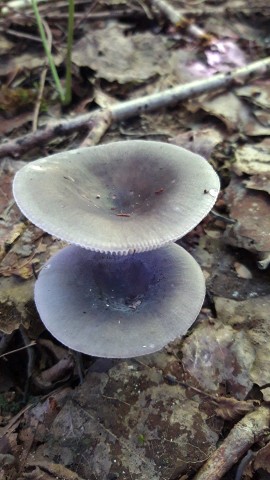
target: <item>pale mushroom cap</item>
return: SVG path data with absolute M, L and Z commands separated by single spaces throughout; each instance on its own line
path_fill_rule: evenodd
M 205 294 L 205 283 L 200 267 L 190 254 L 175 243 L 160 249 L 127 256 L 121 256 L 101 254 L 75 246 L 66 247 L 49 260 L 42 270 L 35 285 L 35 300 L 40 316 L 46 327 L 60 342 L 75 350 L 89 355 L 114 358 L 127 358 L 151 353 L 159 350 L 169 342 L 186 333 L 199 313 Z
M 214 205 L 219 189 L 219 178 L 207 161 L 201 157 L 177 146 L 159 142 L 134 140 L 78 149 L 61 153 L 29 163 L 16 174 L 13 188 L 15 200 L 24 214 L 35 224 L 49 233 L 68 242 L 73 243 L 98 252 L 125 254 L 135 251 L 140 252 L 158 248 L 182 237 L 202 220 Z

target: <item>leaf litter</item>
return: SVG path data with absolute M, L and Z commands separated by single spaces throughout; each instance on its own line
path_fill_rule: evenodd
M 228 90 L 208 93 L 152 114 L 144 113 L 110 128 L 104 138 L 104 143 L 130 137 L 170 141 L 207 157 L 221 176 L 223 189 L 213 212 L 180 242 L 194 255 L 202 267 L 207 283 L 207 297 L 201 314 L 187 336 L 154 355 L 126 361 L 111 361 L 87 357 L 79 358 L 49 336 L 40 322 L 33 303 L 34 277 L 47 259 L 64 245 L 27 222 L 14 204 L 11 191 L 12 178 L 25 161 L 79 145 L 82 140 L 76 132 L 64 139 L 59 136 L 45 146 L 14 160 L 7 158 L 2 160 L 0 182 L 0 360 L 1 364 L 0 387 L 0 475 L 5 480 L 29 478 L 88 480 L 136 479 L 169 480 L 204 478 L 203 464 L 214 468 L 218 445 L 253 414 L 261 419 L 255 438 L 248 445 L 243 437 L 237 437 L 238 445 L 243 445 L 242 454 L 234 458 L 232 442 L 224 479 L 247 479 L 269 473 L 269 444 L 267 438 L 268 422 L 270 354 L 269 300 L 270 296 L 269 149 L 270 120 L 269 103 L 269 79 L 263 77 L 246 83 L 238 82 Z M 76 39 L 73 50 L 74 100 L 68 109 L 60 109 L 48 74 L 45 84 L 45 107 L 39 116 L 39 127 L 94 109 L 98 105 L 108 108 L 120 99 L 133 99 L 172 86 L 244 65 L 268 55 L 267 26 L 270 12 L 266 2 L 256 2 L 255 6 L 241 0 L 234 2 L 171 2 L 172 6 L 211 35 L 214 44 L 208 45 L 191 36 L 188 29 L 174 25 L 147 2 L 135 6 L 122 2 L 99 2 L 93 6 L 88 18 L 88 2 L 77 2 L 76 11 L 84 16 L 76 26 Z M 3 119 L 1 126 L 2 142 L 28 133 L 36 100 L 36 86 L 45 62 L 40 43 L 19 36 L 20 49 L 15 37 L 1 30 L 0 40 Z M 57 65 L 63 68 L 64 36 L 60 18 L 66 8 L 55 2 L 49 5 L 47 21 L 55 39 L 54 55 Z M 11 10 L 1 22 L 8 20 L 10 29 L 38 37 L 37 31 L 23 20 L 19 26 Z M 111 21 L 105 16 L 119 8 L 128 13 Z M 100 14 L 99 20 L 90 19 L 92 13 Z M 137 13 L 145 20 L 138 24 Z M 215 479 L 221 478 L 215 469 Z M 15 13 L 21 15 L 20 6 Z

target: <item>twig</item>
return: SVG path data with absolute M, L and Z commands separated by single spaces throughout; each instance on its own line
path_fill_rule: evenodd
M 95 122 L 92 128 L 83 141 L 80 146 L 83 147 L 97 145 L 110 126 L 112 121 L 112 117 L 111 112 L 110 110 L 104 110 L 99 116 L 98 121 Z
M 27 375 L 26 380 L 24 386 L 24 401 L 26 404 L 26 402 L 28 398 L 30 381 L 33 371 L 34 367 L 35 357 L 34 352 L 32 348 L 28 348 L 27 351 L 27 358 L 28 356 L 27 363 Z M 19 328 L 20 333 L 23 341 L 25 345 L 25 347 L 29 347 L 31 344 L 31 342 L 28 337 L 26 333 L 25 328 L 21 325 Z
M 40 76 L 39 86 L 37 98 L 33 114 L 32 127 L 32 132 L 36 132 L 38 125 L 38 118 L 40 110 L 41 103 L 42 101 L 45 84 L 48 69 L 47 65 L 44 65 Z
M 137 10 L 130 10 L 132 9 L 126 10 L 120 9 L 114 11 L 104 12 L 100 12 L 92 13 L 88 14 L 87 12 L 78 12 L 74 14 L 74 19 L 78 20 L 78 24 L 80 24 L 82 20 L 89 22 L 93 22 L 99 20 L 110 20 L 114 19 L 132 17 L 133 20 L 137 15 L 137 17 L 143 15 Z M 44 18 L 45 18 L 49 21 L 65 21 L 68 17 L 67 13 L 60 14 L 56 13 L 49 12 L 44 14 Z
M 36 341 L 31 341 L 29 344 L 19 348 L 12 350 L 0 355 L 0 358 L 5 357 L 3 358 L 7 357 L 7 356 L 18 352 L 31 347 L 35 345 L 36 345 Z
M 47 143 L 55 137 L 68 135 L 83 128 L 91 130 L 94 125 L 97 130 L 99 124 L 105 116 L 111 118 L 112 122 L 119 122 L 140 114 L 157 110 L 162 107 L 166 107 L 175 105 L 181 101 L 195 97 L 207 92 L 227 88 L 240 81 L 249 80 L 255 76 L 262 75 L 270 69 L 270 56 L 240 68 L 235 69 L 230 72 L 214 75 L 208 79 L 198 80 L 156 93 L 142 97 L 115 104 L 109 110 L 103 111 L 99 109 L 92 113 L 82 115 L 74 119 L 70 119 L 56 124 L 43 130 L 39 130 L 3 144 L 0 147 L 0 158 L 9 155 L 16 157 L 33 148 Z
M 77 31 L 78 28 L 83 26 L 84 22 L 86 21 L 88 17 L 95 8 L 96 8 L 97 4 L 97 0 L 93 1 L 87 9 L 87 10 L 83 12 L 83 16 L 82 14 L 79 18 L 75 18 L 76 20 L 75 27 L 73 28 Z M 74 13 L 75 15 L 75 12 Z
M 189 34 L 195 38 L 201 40 L 205 40 L 209 42 L 212 38 L 212 36 L 196 25 L 191 23 L 189 19 L 184 16 L 173 7 L 164 0 L 150 0 L 151 5 L 157 8 L 160 12 L 164 14 L 167 19 L 174 25 L 181 28 L 185 29 L 187 32 Z
M 27 39 L 35 42 L 42 43 L 42 41 L 40 37 L 22 32 L 7 28 L 4 27 L 0 27 L 0 32 L 1 32 L 20 38 L 25 38 Z
M 37 129 L 38 123 L 38 119 L 41 103 L 43 95 L 45 84 L 48 69 L 47 60 L 41 72 L 40 78 L 38 94 L 34 110 L 33 117 L 32 126 L 32 130 L 34 133 Z M 48 47 L 51 53 L 52 41 L 52 36 L 51 31 L 46 21 L 42 21 L 47 37 Z
M 232 466 L 249 450 L 251 446 L 255 443 L 269 430 L 270 418 L 270 410 L 263 406 L 248 414 L 236 424 L 222 444 L 209 458 L 202 468 L 198 471 L 193 480 L 218 480 L 222 478 L 225 473 L 229 471 Z
M 78 116 L 77 118 L 61 122 L 47 128 L 38 130 L 35 132 L 31 133 L 12 141 L 6 143 L 0 146 L 0 157 L 3 157 L 7 155 L 18 157 L 25 152 L 41 145 L 44 145 L 56 137 L 63 137 L 84 128 L 86 129 L 90 129 L 94 126 L 95 119 L 92 114 L 86 117 Z

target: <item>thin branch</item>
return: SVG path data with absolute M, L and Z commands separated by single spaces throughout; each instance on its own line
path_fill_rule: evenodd
M 114 105 L 108 110 L 104 112 L 99 109 L 92 113 L 85 114 L 69 120 L 60 122 L 54 125 L 19 138 L 8 142 L 0 146 L 0 158 L 9 155 L 17 157 L 29 150 L 47 143 L 54 138 L 59 136 L 62 137 L 84 128 L 90 130 L 94 126 L 97 128 L 98 123 L 104 121 L 104 115 L 111 118 L 111 122 L 119 122 L 141 114 L 145 112 L 151 112 L 161 108 L 175 105 L 181 101 L 199 96 L 204 93 L 227 88 L 243 80 L 247 81 L 255 77 L 264 75 L 270 68 L 270 56 L 240 68 L 235 69 L 230 72 L 215 75 L 206 79 L 198 80 L 156 93 L 119 103 Z M 107 121 L 107 128 L 110 122 Z
M 83 147 L 97 145 L 106 132 L 110 126 L 112 122 L 112 118 L 111 111 L 109 110 L 104 110 L 99 116 L 90 131 L 90 132 L 87 133 L 86 137 L 83 141 L 80 146 Z
M 38 118 L 40 110 L 41 103 L 42 101 L 45 84 L 48 69 L 48 65 L 47 60 L 43 68 L 41 73 L 40 78 L 38 93 L 33 115 L 32 128 L 33 133 L 37 130 L 38 124 Z M 46 21 L 44 20 L 42 21 L 47 37 L 47 39 L 48 47 L 51 53 L 52 43 L 52 36 L 51 31 Z
M 38 120 L 40 109 L 41 103 L 42 101 L 45 84 L 47 74 L 48 70 L 48 66 L 44 65 L 42 69 L 40 77 L 38 93 L 37 98 L 35 105 L 33 115 L 32 126 L 32 130 L 34 133 L 37 129 L 38 125 Z
M 120 121 L 142 113 L 156 110 L 162 107 L 175 105 L 180 101 L 195 97 L 208 92 L 223 88 L 226 88 L 241 80 L 248 79 L 248 77 L 259 72 L 263 74 L 270 70 L 270 57 L 257 61 L 243 67 L 235 69 L 229 72 L 214 75 L 209 78 L 201 80 L 197 80 L 189 83 L 177 86 L 155 94 L 151 94 L 143 97 L 114 105 L 111 109 L 112 115 L 112 119 L 116 121 Z
M 0 358 L 4 358 L 7 357 L 7 356 L 18 352 L 29 348 L 36 345 L 36 341 L 31 341 L 29 344 L 19 348 L 12 350 L 0 355 Z
M 255 443 L 259 441 L 266 432 L 269 432 L 270 416 L 270 410 L 266 407 L 262 406 L 253 412 L 248 414 L 235 425 L 221 445 L 209 458 L 202 468 L 198 471 L 193 480 L 220 480 L 230 469 L 250 448 Z
M 2 32 L 6 34 L 20 38 L 25 38 L 32 41 L 39 43 L 42 43 L 42 41 L 40 37 L 22 32 L 11 29 L 4 27 L 0 27 L 0 32 Z
M 189 19 L 181 14 L 181 13 L 168 3 L 164 0 L 150 0 L 151 5 L 156 8 L 174 25 L 181 28 L 186 29 L 187 33 L 197 39 L 211 41 L 212 36 L 196 25 L 191 23 Z

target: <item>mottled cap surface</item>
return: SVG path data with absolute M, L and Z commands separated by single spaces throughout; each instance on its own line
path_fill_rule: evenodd
M 41 318 L 48 330 L 62 343 L 75 350 L 89 355 L 114 358 L 127 358 L 151 353 L 159 350 L 169 342 L 186 333 L 199 313 L 205 294 L 205 283 L 200 267 L 190 254 L 176 244 L 170 245 L 153 251 L 124 256 L 110 255 L 98 253 L 72 245 L 63 249 L 48 261 L 40 273 L 35 286 L 35 302 Z
M 61 153 L 29 163 L 16 174 L 13 186 L 15 200 L 26 217 L 45 231 L 68 242 L 99 252 L 125 254 L 135 251 L 140 252 L 154 249 L 165 245 L 182 237 L 202 220 L 214 204 L 219 190 L 219 178 L 207 161 L 201 157 L 177 146 L 159 142 L 134 140 L 79 149 Z

